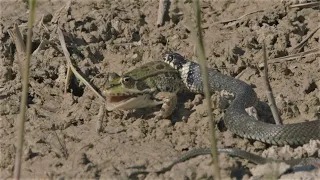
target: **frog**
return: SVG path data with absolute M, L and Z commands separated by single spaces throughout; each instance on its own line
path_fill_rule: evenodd
M 183 92 L 187 89 L 182 81 L 178 71 L 163 61 L 152 61 L 147 63 L 121 75 L 115 72 L 109 72 L 108 75 L 107 80 L 102 91 L 103 94 L 106 98 L 106 108 L 108 111 L 121 110 L 128 110 L 144 108 L 149 108 L 162 105 L 161 106 L 160 110 L 152 113 L 156 119 L 165 118 L 169 117 L 173 112 L 177 104 L 177 94 Z

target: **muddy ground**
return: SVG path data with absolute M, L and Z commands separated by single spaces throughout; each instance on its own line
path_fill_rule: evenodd
M 31 61 L 30 82 L 22 171 L 22 178 L 71 179 L 126 179 L 134 170 L 125 168 L 132 166 L 145 166 L 150 170 L 157 170 L 166 165 L 185 152 L 196 148 L 209 146 L 207 113 L 199 95 L 193 95 L 180 97 L 178 107 L 170 118 L 157 121 L 144 115 L 151 110 L 105 112 L 101 122 L 99 111 L 102 102 L 87 88 L 73 77 L 68 93 L 64 93 L 64 81 L 66 74 L 67 63 L 57 38 L 56 27 L 61 27 L 65 33 L 67 46 L 78 69 L 91 83 L 101 90 L 108 72 L 123 73 L 147 62 L 161 60 L 164 53 L 172 51 L 178 52 L 190 59 L 196 60 L 195 45 L 190 32 L 193 19 L 192 9 L 189 1 L 172 1 L 164 27 L 156 27 L 158 1 L 71 1 L 56 1 L 39 1 L 33 35 L 34 51 L 43 39 L 49 40 L 49 44 L 40 49 Z M 301 1 L 258 1 L 203 1 L 201 5 L 203 14 L 203 23 L 206 54 L 209 66 L 231 76 L 236 76 L 241 73 L 239 78 L 254 86 L 260 100 L 258 109 L 262 119 L 270 119 L 271 113 L 266 107 L 266 94 L 262 76 L 257 65 L 262 59 L 262 40 L 265 40 L 269 56 L 273 58 L 287 55 L 320 24 L 319 8 L 290 8 L 290 5 Z M 21 90 L 21 76 L 17 59 L 15 55 L 16 48 L 8 32 L 17 23 L 23 35 L 26 36 L 28 12 L 26 3 L 18 0 L 1 1 L 0 38 L 1 42 L 0 75 L 0 124 L 1 156 L 0 169 L 2 178 L 12 178 L 14 164 L 17 123 Z M 291 123 L 320 119 L 320 60 L 318 55 L 311 55 L 306 57 L 269 64 L 270 79 L 284 123 Z M 278 159 L 287 159 L 311 156 L 320 157 L 320 141 L 313 141 L 301 147 L 284 147 L 268 146 L 262 143 L 239 138 L 223 128 L 218 128 L 217 133 L 219 147 L 237 147 L 262 156 Z M 154 173 L 138 176 L 139 179 L 212 179 L 212 158 L 207 155 L 197 157 L 183 163 L 179 163 L 166 173 L 158 175 Z M 255 165 L 247 161 L 221 154 L 219 160 L 223 179 L 257 179 L 269 177 L 274 171 L 269 167 Z M 314 170 L 309 172 L 297 172 L 281 176 L 282 179 L 320 179 L 320 170 Z M 305 51 L 319 47 L 319 33 L 315 33 L 300 51 Z M 235 22 L 220 23 L 224 21 L 237 18 L 249 12 L 256 12 Z M 214 110 L 216 120 L 223 120 L 223 110 L 218 108 Z

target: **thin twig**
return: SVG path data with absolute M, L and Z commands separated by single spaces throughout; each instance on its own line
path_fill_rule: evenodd
M 70 7 L 71 3 L 72 0 L 69 0 L 68 2 L 57 11 L 55 13 L 53 16 L 52 21 L 51 19 L 51 23 L 55 23 L 54 24 L 58 23 L 59 20 L 61 15 L 64 13 L 66 17 L 67 15 L 67 13 Z
M 218 156 L 217 149 L 217 142 L 215 132 L 215 125 L 212 113 L 211 112 L 211 96 L 209 88 L 208 70 L 207 69 L 205 54 L 201 24 L 201 11 L 200 7 L 199 2 L 198 0 L 194 0 L 193 2 L 197 28 L 197 31 L 192 32 L 197 41 L 196 46 L 197 44 L 197 53 L 199 57 L 199 61 L 201 68 L 204 90 L 205 97 L 207 105 L 208 112 L 208 117 L 210 129 L 211 150 L 213 161 L 213 172 L 215 179 L 220 180 L 221 178 L 219 166 Z M 196 33 L 198 33 L 198 38 L 196 38 Z
M 70 65 L 68 65 L 67 68 L 67 73 L 65 81 L 65 84 L 64 93 L 67 93 L 68 88 L 70 80 L 72 73 Z
M 68 159 L 68 150 L 67 150 L 65 141 L 62 142 L 64 143 L 61 142 L 59 137 L 56 131 L 54 131 L 55 135 L 56 136 L 60 146 L 60 149 L 63 153 L 64 158 L 67 159 Z
M 51 42 L 45 39 L 43 39 L 40 43 L 36 50 L 32 53 L 33 56 L 37 54 L 41 49 L 43 49 L 44 46 L 50 43 Z
M 220 21 L 213 24 L 225 24 L 231 22 L 232 22 L 232 23 L 223 27 L 224 28 L 228 28 L 233 26 L 237 24 L 238 22 L 239 24 L 239 20 L 249 15 L 251 15 L 255 13 L 262 12 L 265 10 L 255 10 L 257 11 L 250 12 L 243 15 L 237 18 L 233 19 Z
M 268 61 L 268 64 L 275 63 L 279 63 L 285 61 L 290 61 L 295 59 L 298 58 L 304 57 L 315 54 L 320 54 L 320 47 L 312 49 L 311 50 L 295 54 L 282 57 L 271 59 Z M 261 63 L 257 66 L 260 67 L 264 67 L 264 63 Z
M 21 34 L 20 32 L 17 24 L 14 24 L 14 28 L 13 31 L 9 30 L 9 35 L 10 33 L 11 39 L 12 37 L 14 41 L 16 46 L 17 51 L 19 56 L 24 57 L 25 57 L 26 47 Z
M 235 21 L 238 21 L 243 18 L 249 15 L 260 12 L 263 12 L 265 10 L 255 10 L 257 11 L 250 12 L 243 15 L 237 18 L 228 20 L 224 20 L 214 23 L 216 24 L 220 23 L 218 24 L 224 24 Z
M 307 41 L 320 29 L 320 26 L 319 26 L 314 30 L 303 40 L 295 47 L 294 47 L 290 53 L 290 54 L 294 54 L 300 51 L 302 48 L 303 47 L 305 46 Z
M 290 8 L 303 8 L 316 7 L 320 6 L 320 2 L 311 2 L 310 3 L 306 3 L 291 5 Z
M 58 32 L 59 38 L 63 51 L 68 63 L 68 68 L 72 69 L 71 70 L 78 79 L 92 90 L 98 97 L 104 101 L 105 101 L 105 98 L 92 87 L 89 82 L 86 81 L 76 70 L 72 63 L 71 58 L 70 60 L 70 55 L 66 47 L 66 45 L 63 34 L 62 30 L 58 27 Z M 71 79 L 70 78 L 71 73 L 69 71 L 67 74 L 67 79 Z M 66 83 L 66 87 L 68 84 L 70 83 Z
M 105 112 L 105 105 L 103 104 L 101 104 L 99 110 L 99 112 L 96 118 L 97 120 L 96 128 L 96 132 L 99 133 L 103 131 L 103 128 L 102 123 L 104 118 Z
M 26 54 L 26 47 L 21 34 L 19 28 L 17 24 L 14 24 L 14 29 L 12 30 L 8 30 L 9 34 L 14 41 L 14 42 L 16 46 L 17 52 L 17 56 L 20 72 L 22 77 L 25 62 Z
M 267 56 L 265 42 L 263 42 L 263 50 L 264 68 L 264 78 L 266 90 L 267 97 L 269 102 L 272 114 L 276 124 L 282 124 L 282 121 L 280 117 L 278 109 L 276 105 L 275 99 L 274 98 L 273 93 L 268 77 L 268 73 Z
M 164 17 L 170 2 L 168 1 L 170 0 L 159 0 L 158 15 L 157 22 L 157 26 L 159 27 L 163 25 L 164 23 Z
M 22 92 L 21 97 L 20 110 L 18 136 L 18 141 L 16 151 L 15 163 L 14 172 L 14 179 L 20 179 L 21 172 L 22 156 L 23 144 L 24 138 L 25 120 L 26 116 L 27 100 L 28 96 L 29 74 L 29 68 L 31 56 L 32 42 L 31 44 L 32 34 L 32 30 L 34 21 L 36 4 L 36 0 L 29 0 L 30 14 L 29 13 L 28 27 L 27 38 L 26 57 L 25 62 L 19 65 L 24 66 L 23 70 L 22 79 Z M 21 47 L 20 51 L 22 51 L 23 47 Z M 21 41 L 19 44 L 22 45 Z M 21 54 L 22 52 L 18 53 Z

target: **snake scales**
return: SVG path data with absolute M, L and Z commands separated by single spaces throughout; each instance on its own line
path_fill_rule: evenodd
M 284 173 L 290 172 L 293 171 L 305 171 L 312 170 L 316 168 L 316 166 L 320 164 L 320 159 L 311 157 L 309 158 L 296 159 L 286 160 L 276 160 L 264 158 L 262 157 L 249 152 L 244 151 L 236 148 L 219 148 L 216 150 L 220 153 L 225 153 L 231 156 L 234 156 L 246 159 L 255 164 L 264 164 L 270 162 L 283 162 L 291 166 Z M 131 173 L 129 177 L 131 178 L 135 177 L 140 174 L 146 174 L 153 173 L 160 174 L 170 170 L 173 166 L 177 164 L 188 160 L 194 157 L 201 155 L 206 155 L 211 154 L 211 149 L 209 148 L 198 148 L 200 149 L 195 149 L 188 152 L 178 158 L 174 161 L 168 165 L 164 167 L 159 170 L 155 171 L 142 170 Z M 132 166 L 127 168 L 130 169 L 141 168 L 137 166 L 136 166 Z
M 278 145 L 301 145 L 307 143 L 312 139 L 320 139 L 320 120 L 311 121 L 300 123 L 281 125 L 270 124 L 259 121 L 253 117 L 248 115 L 245 109 L 254 105 L 258 100 L 255 92 L 249 85 L 242 81 L 226 75 L 224 75 L 217 71 L 212 69 L 208 69 L 209 77 L 209 87 L 212 92 L 224 90 L 235 95 L 235 98 L 226 111 L 224 120 L 225 124 L 230 131 L 242 137 L 261 141 L 269 144 Z M 189 91 L 197 93 L 203 93 L 203 89 L 200 65 L 194 62 L 185 59 L 184 57 L 177 53 L 171 53 L 166 55 L 164 61 L 179 71 L 182 80 L 189 90 Z M 287 160 L 275 160 L 269 159 L 235 148 L 219 148 L 216 150 L 220 153 L 226 153 L 232 156 L 240 157 L 248 160 L 256 164 L 264 164 L 268 162 L 283 162 L 291 166 L 293 171 L 297 168 L 297 170 L 300 166 L 303 171 L 310 166 L 313 168 L 320 164 L 320 159 L 311 157 L 307 158 Z M 169 165 L 159 170 L 153 172 L 158 174 L 163 173 L 171 169 L 176 164 L 182 162 L 199 155 L 211 154 L 211 148 L 199 148 L 188 152 L 178 158 Z M 129 177 L 134 177 L 140 174 L 147 174 L 153 171 L 144 170 L 133 172 Z
M 209 87 L 212 92 L 224 90 L 235 95 L 235 99 L 226 110 L 224 121 L 226 126 L 230 131 L 239 136 L 264 142 L 268 144 L 281 145 L 301 145 L 307 143 L 312 139 L 320 139 L 320 120 L 311 121 L 292 124 L 281 125 L 271 124 L 256 120 L 254 117 L 248 115 L 245 109 L 254 105 L 257 100 L 256 92 L 251 87 L 251 86 L 242 81 L 223 74 L 213 69 L 208 69 L 209 79 Z M 177 53 L 171 53 L 166 55 L 164 60 L 173 67 L 178 70 L 183 81 L 191 92 L 199 93 L 203 93 L 203 88 L 200 64 L 187 60 L 181 55 Z

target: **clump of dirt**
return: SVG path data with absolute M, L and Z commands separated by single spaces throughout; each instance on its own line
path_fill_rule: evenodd
M 128 166 L 144 166 L 151 170 L 157 170 L 171 162 L 182 153 L 195 148 L 209 146 L 209 131 L 207 117 L 208 113 L 200 95 L 180 97 L 177 109 L 170 118 L 158 121 L 141 114 L 141 110 L 107 112 L 101 126 L 98 115 L 101 102 L 90 90 L 73 77 L 68 94 L 64 94 L 64 82 L 66 75 L 67 63 L 57 39 L 56 26 L 62 28 L 65 33 L 68 49 L 79 71 L 97 87 L 102 90 L 108 72 L 123 73 L 151 61 L 160 60 L 166 52 L 175 51 L 196 61 L 195 44 L 191 35 L 191 24 L 194 20 L 192 12 L 192 3 L 173 1 L 170 6 L 168 18 L 162 28 L 156 25 L 158 3 L 153 1 L 98 1 L 94 2 L 38 1 L 33 37 L 34 51 L 43 39 L 50 42 L 36 53 L 30 64 L 31 71 L 22 171 L 22 178 L 103 178 L 114 179 L 127 178 L 132 171 Z M 319 25 L 318 8 L 290 8 L 292 1 L 202 1 L 201 5 L 203 16 L 203 26 L 205 49 L 209 66 L 231 76 L 236 76 L 241 73 L 240 79 L 254 86 L 260 100 L 258 108 L 260 117 L 265 120 L 270 119 L 271 114 L 266 105 L 267 99 L 262 74 L 257 66 L 262 60 L 262 40 L 266 42 L 269 58 L 286 56 Z M 1 1 L 0 38 L 1 42 L 0 75 L 0 99 L 1 177 L 10 177 L 13 171 L 14 163 L 17 122 L 21 89 L 21 78 L 18 60 L 15 56 L 16 48 L 8 32 L 17 24 L 26 37 L 28 12 L 27 5 L 22 1 Z M 319 56 L 312 55 L 299 59 L 269 64 L 269 74 L 271 83 L 284 123 L 300 122 L 319 119 L 320 95 Z M 240 138 L 225 130 L 217 130 L 219 147 L 236 147 L 266 157 L 280 159 L 300 158 L 309 156 L 320 157 L 319 141 L 313 141 L 306 145 L 297 148 L 268 146 L 262 143 Z M 209 155 L 197 157 L 175 166 L 169 171 L 163 174 L 139 175 L 138 179 L 210 179 L 212 175 L 212 159 Z M 257 166 L 247 161 L 221 154 L 219 160 L 223 179 L 237 178 L 249 179 L 270 177 L 264 166 Z M 319 178 L 319 169 L 308 172 L 299 172 L 282 176 L 282 178 Z M 319 46 L 319 33 L 315 33 L 307 42 L 301 51 L 307 51 Z M 216 121 L 223 119 L 223 109 L 214 109 Z M 251 12 L 255 12 L 235 21 L 225 22 L 226 20 L 235 19 Z M 225 100 L 221 100 L 217 107 L 222 108 L 226 106 Z M 212 98 L 216 100 L 215 94 Z

